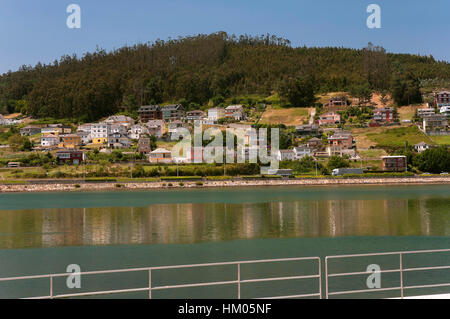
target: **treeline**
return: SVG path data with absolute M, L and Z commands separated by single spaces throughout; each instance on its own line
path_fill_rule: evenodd
M 110 52 L 100 49 L 93 53 L 87 53 L 82 57 L 64 56 L 48 65 L 24 66 L 15 72 L 9 72 L 0 76 L 0 112 L 21 112 L 35 117 L 72 118 L 81 121 L 93 121 L 121 110 L 133 112 L 141 105 L 156 103 L 182 101 L 189 107 L 203 105 L 216 96 L 232 97 L 244 94 L 259 94 L 267 96 L 275 91 L 295 106 L 303 106 L 314 102 L 312 93 L 344 90 L 363 85 L 374 90 L 391 90 L 391 82 L 398 88 L 405 88 L 412 97 L 399 94 L 398 102 L 413 102 L 418 92 L 407 87 L 417 85 L 419 79 L 450 79 L 450 63 L 436 61 L 433 57 L 401 54 L 387 54 L 383 48 L 370 45 L 362 50 L 329 47 L 321 48 L 292 47 L 288 40 L 269 35 L 257 37 L 228 35 L 224 31 L 208 35 L 200 35 L 126 47 Z

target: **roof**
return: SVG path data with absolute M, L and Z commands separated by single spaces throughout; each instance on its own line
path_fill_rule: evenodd
M 383 156 L 382 159 L 397 158 L 406 158 L 406 156 Z
M 151 111 L 159 111 L 161 109 L 159 105 L 150 105 L 146 106 L 142 106 L 140 107 L 138 112 Z
M 428 144 L 424 142 L 421 142 L 415 145 L 413 146 L 428 146 Z
M 226 106 L 226 110 L 236 110 L 241 109 L 244 107 L 241 105 L 231 105 L 227 107 Z
M 181 108 L 182 108 L 184 107 L 180 104 L 171 104 L 173 105 L 169 105 L 163 106 L 163 110 L 167 111 L 167 110 L 171 111 L 173 110 L 177 110 Z
M 162 148 L 159 148 L 151 152 L 152 154 L 161 153 L 172 153 L 166 149 Z

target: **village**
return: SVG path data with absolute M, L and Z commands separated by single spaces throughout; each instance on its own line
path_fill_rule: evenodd
M 261 103 L 257 107 L 243 104 L 224 106 L 213 106 L 206 110 L 188 110 L 181 104 L 139 106 L 137 119 L 124 115 L 113 115 L 98 122 L 70 125 L 58 123 L 42 124 L 24 124 L 21 119 L 0 117 L 0 123 L 5 132 L 17 128 L 21 137 L 29 141 L 28 152 L 9 152 L 1 156 L 3 166 L 17 171 L 6 178 L 2 175 L 2 180 L 36 177 L 49 178 L 48 169 L 46 174 L 20 174 L 17 169 L 40 165 L 39 161 L 34 165 L 22 160 L 25 154 L 49 154 L 47 165 L 79 166 L 83 164 L 94 165 L 102 161 L 97 154 L 108 156 L 114 154 L 119 167 L 126 166 L 127 172 L 122 174 L 137 177 L 159 176 L 152 167 L 164 166 L 168 172 L 171 166 L 177 165 L 177 175 L 228 175 L 226 171 L 219 168 L 210 173 L 179 170 L 179 166 L 204 163 L 203 148 L 192 148 L 190 153 L 173 156 L 172 148 L 178 141 L 181 130 L 193 131 L 194 123 L 201 123 L 204 129 L 216 128 L 222 131 L 230 129 L 245 131 L 244 148 L 234 149 L 236 161 L 240 155 L 248 162 L 252 153 L 257 152 L 259 147 L 250 142 L 251 129 L 261 127 L 278 127 L 289 133 L 287 147 L 282 149 L 282 143 L 276 155 L 282 169 L 275 171 L 271 175 L 293 176 L 298 175 L 336 175 L 393 172 L 408 172 L 407 154 L 397 151 L 407 147 L 400 146 L 392 149 L 366 144 L 367 136 L 361 133 L 384 129 L 388 132 L 396 129 L 415 130 L 413 136 L 404 135 L 403 143 L 410 143 L 413 152 L 420 154 L 428 149 L 447 144 L 449 133 L 448 119 L 450 115 L 450 91 L 435 92 L 435 102 L 416 106 L 408 112 L 409 118 L 401 115 L 403 109 L 389 105 L 386 98 L 378 105 L 369 101 L 358 101 L 345 94 L 326 97 L 325 103 L 320 103 L 314 108 L 304 109 L 301 125 L 286 125 L 280 122 L 264 123 L 264 118 L 269 109 L 276 114 L 276 110 L 270 105 Z M 72 175 L 59 173 L 56 177 L 79 177 L 82 171 L 71 169 Z M 295 162 L 309 162 L 309 169 L 298 170 Z M 97 172 L 89 176 L 111 176 L 108 167 L 102 175 Z M 329 165 L 330 159 L 343 158 L 334 166 Z M 245 170 L 244 175 L 259 175 L 253 168 L 250 172 Z M 1 152 L 10 146 L 2 145 Z M 439 137 L 439 142 L 435 143 L 433 137 Z M 136 172 L 135 164 L 141 165 Z M 87 176 L 84 168 L 83 176 Z

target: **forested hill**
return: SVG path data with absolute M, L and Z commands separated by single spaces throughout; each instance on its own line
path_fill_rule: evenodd
M 94 120 L 116 112 L 119 106 L 125 105 L 131 112 L 141 105 L 184 99 L 187 104 L 204 104 L 213 97 L 219 95 L 230 97 L 242 94 L 255 93 L 268 95 L 293 79 L 311 78 L 316 92 L 348 90 L 351 86 L 366 84 L 373 90 L 388 90 L 394 78 L 415 79 L 450 78 L 450 63 L 437 61 L 432 57 L 401 54 L 388 54 L 380 47 L 369 46 L 361 50 L 341 48 L 293 48 L 288 40 L 270 36 L 253 37 L 249 36 L 230 36 L 223 32 L 213 34 L 182 38 L 121 48 L 112 52 L 101 50 L 86 54 L 81 58 L 74 56 L 63 56 L 60 60 L 48 65 L 38 64 L 33 67 L 22 67 L 18 71 L 4 74 L 0 77 L 0 112 L 21 111 L 35 117 L 75 118 L 86 120 Z

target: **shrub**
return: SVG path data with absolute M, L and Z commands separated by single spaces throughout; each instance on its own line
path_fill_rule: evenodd
M 203 182 L 199 182 L 199 181 L 195 183 L 197 187 L 198 186 L 203 186 L 204 185 Z

